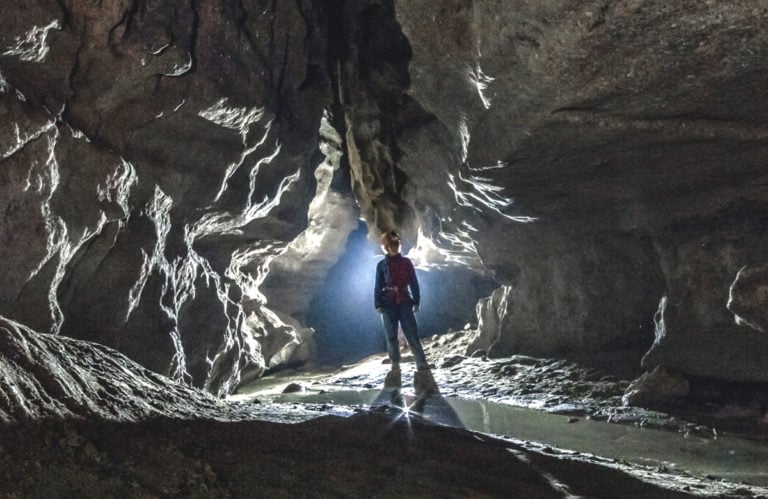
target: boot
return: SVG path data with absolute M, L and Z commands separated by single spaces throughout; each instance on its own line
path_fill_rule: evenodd
M 401 372 L 399 364 L 393 364 L 391 370 L 387 374 L 384 381 L 384 389 L 397 389 L 401 388 L 402 384 L 401 377 Z
M 420 398 L 440 395 L 439 389 L 435 381 L 431 371 L 428 366 L 420 366 L 414 374 L 414 389 L 416 396 Z

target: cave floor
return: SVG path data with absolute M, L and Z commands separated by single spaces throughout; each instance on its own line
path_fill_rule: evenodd
M 434 364 L 433 373 L 442 395 L 418 400 L 412 390 L 413 368 L 406 357 L 403 364 L 403 403 L 391 404 L 389 391 L 380 390 L 389 367 L 386 355 L 375 355 L 356 363 L 335 369 L 309 368 L 280 372 L 244 387 L 233 399 L 243 402 L 251 401 L 340 415 L 362 412 L 400 413 L 405 419 L 482 432 L 527 446 L 580 456 L 599 456 L 613 463 L 628 463 L 642 467 L 659 480 L 675 482 L 684 477 L 696 477 L 704 481 L 684 485 L 683 490 L 740 496 L 765 496 L 768 492 L 768 441 L 765 437 L 765 417 L 748 411 L 721 407 L 704 411 L 694 404 L 679 407 L 672 413 L 622 406 L 621 397 L 630 382 L 564 361 L 518 356 L 504 359 L 470 358 L 461 354 L 466 347 L 467 335 L 460 332 L 425 340 L 425 347 Z

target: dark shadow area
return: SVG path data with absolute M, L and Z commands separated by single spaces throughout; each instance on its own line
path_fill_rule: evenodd
M 376 263 L 383 257 L 379 249 L 371 246 L 367 239 L 367 226 L 362 220 L 349 237 L 343 254 L 329 272 L 319 293 L 312 299 L 306 323 L 315 330 L 317 363 L 324 365 L 355 362 L 369 355 L 386 350 L 380 317 L 375 310 L 373 302 L 373 292 Z M 425 337 L 463 328 L 465 324 L 475 321 L 475 305 L 479 299 L 490 294 L 495 286 L 492 281 L 468 270 L 459 268 L 451 270 L 417 270 L 422 296 L 421 308 L 417 315 L 420 336 Z
M 255 421 L 225 422 L 205 420 L 189 421 L 161 418 L 135 423 L 95 421 L 51 422 L 0 429 L 4 450 L 0 455 L 0 497 L 254 497 L 416 497 L 510 497 L 564 497 L 563 491 L 587 497 L 628 497 L 683 498 L 688 494 L 641 480 L 629 473 L 629 466 L 619 468 L 577 456 L 557 455 L 462 430 L 426 424 L 415 418 L 395 422 L 381 414 L 362 412 L 348 418 L 330 416 L 292 425 Z

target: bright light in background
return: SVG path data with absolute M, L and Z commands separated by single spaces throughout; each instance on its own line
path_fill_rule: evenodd
M 373 297 L 376 264 L 384 257 L 380 249 L 371 245 L 368 240 L 366 224 L 360 222 L 357 229 L 351 233 L 343 253 L 337 262 L 330 270 L 322 286 L 311 302 L 305 323 L 315 329 L 318 363 L 328 365 L 355 362 L 369 355 L 386 351 L 381 318 L 374 308 Z M 475 320 L 475 305 L 479 299 L 490 294 L 496 286 L 490 279 L 470 270 L 466 266 L 459 264 L 426 270 L 417 268 L 422 297 L 420 310 L 417 315 L 419 330 L 422 337 L 460 329 L 467 323 Z
M 350 234 L 344 251 L 337 262 L 329 271 L 326 278 L 315 297 L 311 301 L 306 323 L 316 331 L 315 336 L 318 362 L 332 364 L 354 361 L 385 349 L 383 336 L 380 330 L 381 323 L 373 303 L 373 291 L 375 276 L 375 267 L 380 255 L 380 250 L 371 246 L 367 239 L 367 226 L 361 221 L 357 229 Z

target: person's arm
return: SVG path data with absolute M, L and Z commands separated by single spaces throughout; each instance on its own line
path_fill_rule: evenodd
M 420 305 L 420 289 L 418 280 L 415 269 L 413 266 L 412 262 L 409 262 L 411 269 L 411 279 L 409 283 L 413 300 L 414 311 L 417 311 Z
M 380 261 L 376 268 L 376 272 L 374 290 L 374 303 L 376 310 L 380 312 L 383 305 L 383 295 L 382 297 L 383 289 L 383 269 Z

